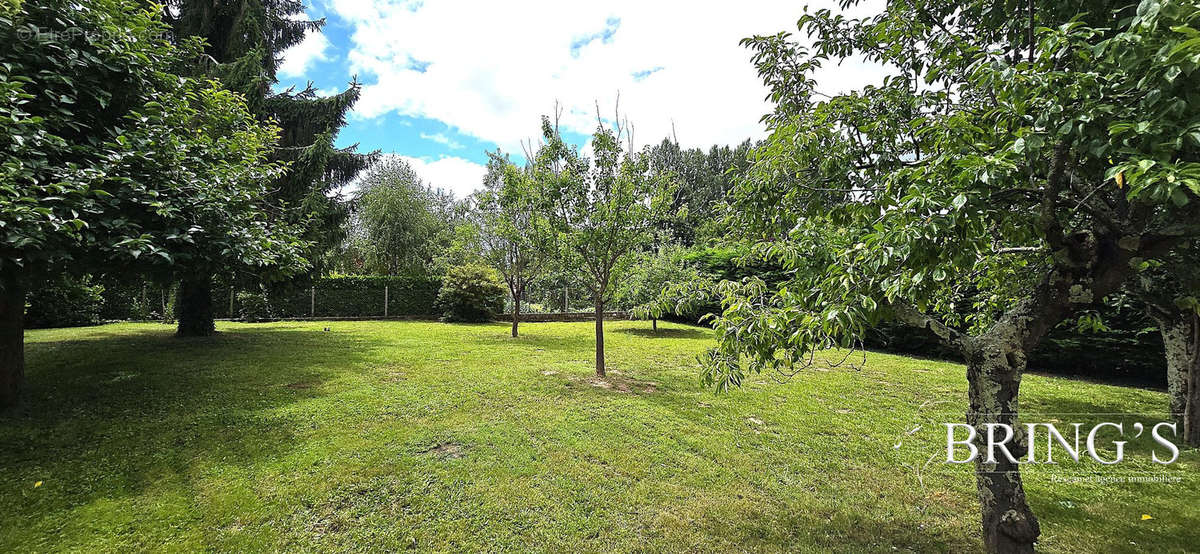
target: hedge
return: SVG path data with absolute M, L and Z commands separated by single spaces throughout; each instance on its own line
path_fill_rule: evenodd
M 272 318 L 311 317 L 315 292 L 315 317 L 379 317 L 384 315 L 384 298 L 387 291 L 387 316 L 435 317 L 440 314 L 433 308 L 442 280 L 435 278 L 397 276 L 339 276 L 275 284 L 266 291 L 267 307 Z M 105 282 L 103 318 L 109 320 L 141 320 L 161 318 L 164 299 L 169 304 L 174 290 L 155 284 L 139 282 Z M 231 288 L 225 280 L 217 278 L 213 287 L 213 314 L 217 319 L 236 319 L 242 317 L 243 308 L 241 299 L 262 294 L 262 289 L 240 286 Z M 257 317 L 262 317 L 263 306 L 256 306 L 253 311 Z
M 298 283 L 273 287 L 268 296 L 272 314 L 277 318 L 300 317 L 364 317 L 385 315 L 384 302 L 386 290 L 388 316 L 438 316 L 434 306 L 441 283 L 441 279 L 418 277 L 394 276 L 340 276 L 316 279 L 310 283 Z

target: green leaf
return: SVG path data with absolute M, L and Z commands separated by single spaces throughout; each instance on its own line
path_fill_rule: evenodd
M 953 207 L 957 210 L 961 210 L 967 201 L 967 197 L 963 194 L 959 193 L 953 200 L 952 203 Z

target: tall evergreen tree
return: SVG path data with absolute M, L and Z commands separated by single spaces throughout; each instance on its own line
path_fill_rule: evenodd
M 307 257 L 313 262 L 343 238 L 343 224 L 348 214 L 347 205 L 329 193 L 349 182 L 377 157 L 377 153 L 359 154 L 356 145 L 341 150 L 333 145 L 338 131 L 345 125 L 345 116 L 361 95 L 356 80 L 340 94 L 324 97 L 318 96 L 311 82 L 302 90 L 292 88 L 276 93 L 272 87 L 278 83 L 277 72 L 284 50 L 301 42 L 309 32 L 320 32 L 325 20 L 303 20 L 304 5 L 298 0 L 171 0 L 164 11 L 178 39 L 203 38 L 210 65 L 202 69 L 242 95 L 259 120 L 275 122 L 282 130 L 279 143 L 272 155 L 273 160 L 289 163 L 289 170 L 272 184 L 270 202 L 283 208 L 275 215 L 281 223 L 302 224 L 307 230 L 304 238 L 314 244 Z M 179 334 L 203 336 L 212 332 L 211 291 L 213 277 L 222 267 L 195 268 L 182 280 L 178 304 Z

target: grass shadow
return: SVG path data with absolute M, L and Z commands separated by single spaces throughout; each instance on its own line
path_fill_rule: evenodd
M 241 327 L 204 338 L 178 338 L 168 326 L 134 329 L 99 329 L 76 340 L 51 340 L 41 336 L 27 345 L 27 397 L 21 409 L 0 418 L 0 463 L 6 478 L 0 481 L 0 495 L 18 499 L 33 480 L 46 480 L 47 486 L 38 503 L 11 503 L 5 509 L 32 517 L 134 495 L 151 488 L 165 487 L 186 492 L 194 490 L 194 479 L 210 467 L 246 467 L 281 456 L 296 447 L 298 423 L 278 414 L 281 408 L 328 394 L 323 384 L 363 358 L 364 347 L 353 336 L 297 326 Z M 303 359 L 291 355 L 303 351 Z
M 613 330 L 614 332 L 624 334 L 635 336 L 642 338 L 676 338 L 699 339 L 707 337 L 708 333 L 703 330 L 695 328 L 661 328 L 657 330 L 650 328 L 622 328 Z

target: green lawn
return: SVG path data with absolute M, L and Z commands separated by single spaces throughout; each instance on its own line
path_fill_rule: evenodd
M 422 322 L 293 322 L 269 324 L 221 324 L 218 337 L 178 340 L 167 325 L 135 324 L 27 332 L 29 409 L 0 422 L 0 551 L 328 551 L 433 550 L 472 551 L 971 551 L 980 547 L 971 467 L 943 465 L 944 433 L 938 422 L 961 420 L 966 392 L 961 365 L 871 353 L 864 369 L 813 370 L 780 385 L 769 376 L 752 377 L 746 388 L 719 396 L 700 388 L 695 357 L 711 340 L 705 329 L 663 323 L 655 336 L 644 321 L 608 324 L 609 382 L 592 380 L 592 323 L 525 324 L 521 339 L 509 338 L 507 324 L 469 326 Z M 1190 450 L 1170 469 L 1149 462 L 1149 441 L 1140 440 L 1125 454 L 1136 461 L 1101 469 L 1097 464 L 1027 467 L 1027 489 L 1043 525 L 1042 548 L 1049 552 L 1180 551 L 1200 545 L 1200 455 Z M 1023 409 L 1033 420 L 1098 421 L 1103 417 L 1064 415 L 1070 413 L 1162 413 L 1166 397 L 1159 393 L 1030 375 L 1023 385 Z M 1118 477 L 1148 471 L 1183 477 L 1181 484 L 1055 483 L 1050 477 L 1097 472 Z

